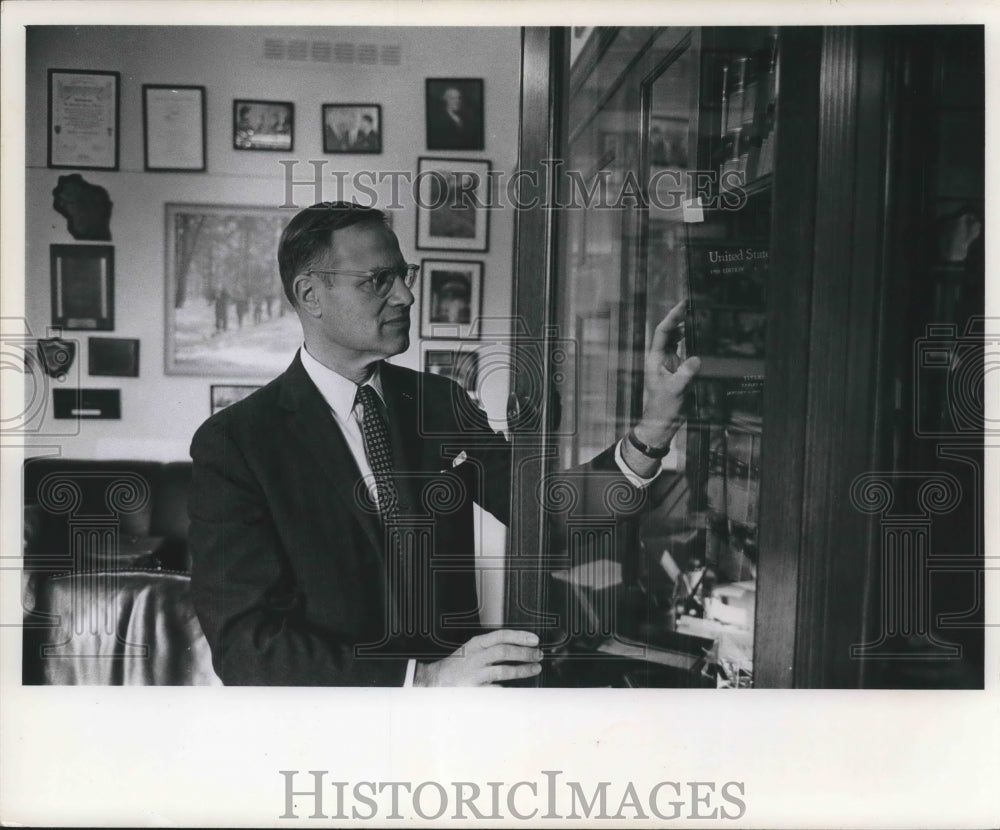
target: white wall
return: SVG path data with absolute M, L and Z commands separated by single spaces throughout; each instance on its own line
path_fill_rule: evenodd
M 115 330 L 95 334 L 140 339 L 139 378 L 88 377 L 87 332 L 65 332 L 78 342 L 77 368 L 82 387 L 121 389 L 122 420 L 53 421 L 47 411 L 40 431 L 46 435 L 26 450 L 70 458 L 186 460 L 191 435 L 208 414 L 211 383 L 263 383 L 270 379 L 168 376 L 164 370 L 165 320 L 165 202 L 278 206 L 285 202 L 285 169 L 277 161 L 296 158 L 295 179 L 313 178 L 312 159 L 326 159 L 324 171 L 397 170 L 415 172 L 419 155 L 489 159 L 495 170 L 513 171 L 518 156 L 520 29 L 514 28 L 445 29 L 441 28 L 29 27 L 27 38 L 26 257 L 25 309 L 30 333 L 43 337 L 51 323 L 49 244 L 74 242 L 63 217 L 52 208 L 52 192 L 60 176 L 74 171 L 47 169 L 47 76 L 48 68 L 104 70 L 121 72 L 120 169 L 114 172 L 82 171 L 83 179 L 106 188 L 113 202 L 111 227 L 115 258 Z M 207 173 L 143 173 L 141 85 L 146 83 L 205 86 L 207 109 Z M 484 77 L 485 150 L 428 153 L 425 143 L 424 81 L 426 77 Z M 407 191 L 392 219 L 407 261 L 436 257 L 484 260 L 483 310 L 486 315 L 504 318 L 511 310 L 513 213 L 509 208 L 491 212 L 488 254 L 415 251 L 416 212 Z M 272 99 L 295 102 L 294 153 L 236 151 L 232 149 L 232 101 L 236 98 Z M 321 137 L 322 103 L 381 103 L 384 152 L 380 155 L 323 155 Z M 263 58 L 263 40 L 270 38 L 401 46 L 401 65 L 274 63 Z M 477 554 L 492 557 L 504 555 L 504 528 L 488 514 L 477 514 Z M 483 622 L 500 624 L 503 574 L 487 567 L 481 590 Z M 481 392 L 491 418 L 502 423 L 508 386 L 506 372 L 492 372 Z M 410 349 L 396 362 L 419 369 L 419 291 Z M 295 188 L 294 201 L 303 207 L 316 201 L 313 188 Z M 329 176 L 322 199 L 350 198 L 354 193 L 338 194 Z
M 415 170 L 420 155 L 489 159 L 495 170 L 513 170 L 517 156 L 520 36 L 518 28 L 448 30 L 442 28 L 202 27 L 29 27 L 27 39 L 26 312 L 31 333 L 43 336 L 50 323 L 50 243 L 74 243 L 63 218 L 52 208 L 52 191 L 60 176 L 74 171 L 46 168 L 48 68 L 108 70 L 121 72 L 120 169 L 114 172 L 81 171 L 85 180 L 106 188 L 114 204 L 111 223 L 115 260 L 115 330 L 95 335 L 140 338 L 140 375 L 137 379 L 87 376 L 87 332 L 65 332 L 80 343 L 76 364 L 83 387 L 121 389 L 121 421 L 85 420 L 57 440 L 63 457 L 186 459 L 190 436 L 209 413 L 209 388 L 212 383 L 262 383 L 270 378 L 184 377 L 164 373 L 165 315 L 165 202 L 279 206 L 285 201 L 285 169 L 279 159 L 296 159 L 295 178 L 313 178 L 312 159 L 325 159 L 324 171 Z M 207 173 L 143 173 L 141 85 L 145 83 L 206 86 L 207 116 Z M 426 77 L 484 77 L 486 142 L 484 152 L 427 152 L 425 143 L 424 81 Z M 406 190 L 393 224 L 409 262 L 431 256 L 485 261 L 483 312 L 499 316 L 510 313 L 513 215 L 510 209 L 491 212 L 488 254 L 416 251 L 415 246 L 416 213 Z M 292 154 L 232 150 L 232 100 L 236 98 L 288 100 L 295 103 L 295 145 Z M 322 103 L 374 102 L 382 104 L 384 152 L 380 155 L 323 155 L 320 124 Z M 262 50 L 265 38 L 401 46 L 401 65 L 321 64 L 265 61 Z M 507 386 L 493 377 L 482 393 L 491 417 L 503 418 Z M 418 307 L 413 307 L 413 345 L 397 362 L 419 368 Z M 296 187 L 293 198 L 302 207 L 315 201 L 313 187 Z M 326 176 L 322 198 L 339 198 L 332 176 Z M 66 422 L 45 422 L 44 433 L 64 433 Z

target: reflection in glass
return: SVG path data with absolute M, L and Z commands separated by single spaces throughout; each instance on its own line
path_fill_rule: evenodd
M 559 681 L 587 685 L 691 685 L 737 687 L 752 686 L 753 634 L 756 587 L 766 306 L 769 268 L 770 165 L 776 119 L 777 37 L 773 30 L 746 29 L 685 31 L 619 29 L 597 62 L 577 61 L 571 74 L 565 159 L 586 191 L 609 194 L 604 203 L 578 202 L 561 216 L 563 268 L 558 291 L 558 322 L 575 340 L 574 365 L 568 367 L 559 391 L 578 428 L 557 438 L 563 464 L 584 463 L 622 436 L 642 411 L 642 369 L 654 327 L 679 300 L 689 300 L 681 356 L 699 354 L 703 368 L 691 391 L 686 421 L 650 490 L 649 506 L 625 539 L 617 539 L 612 554 L 599 544 L 587 563 L 551 574 L 553 605 L 585 625 L 562 650 L 563 656 L 612 656 L 636 661 L 617 675 L 564 671 Z M 630 181 L 640 182 L 640 199 L 624 198 Z M 707 188 L 697 178 L 706 171 L 716 176 Z

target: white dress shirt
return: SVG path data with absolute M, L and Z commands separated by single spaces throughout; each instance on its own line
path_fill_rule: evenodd
M 323 365 L 312 356 L 303 345 L 299 352 L 304 369 L 319 391 L 330 409 L 333 418 L 339 427 L 373 499 L 377 504 L 377 495 L 375 479 L 366 455 L 362 430 L 363 406 L 355 403 L 359 385 Z M 647 486 L 655 477 L 643 478 L 630 469 L 624 460 L 622 452 L 622 439 L 616 446 L 614 457 L 617 465 L 630 483 L 639 488 Z M 371 386 L 384 404 L 385 400 L 381 384 L 379 368 L 377 363 L 376 368 L 363 384 Z M 416 662 L 412 658 L 408 663 L 404 687 L 412 686 Z
M 333 418 L 339 427 L 375 503 L 378 503 L 375 479 L 365 452 L 362 425 L 364 415 L 363 406 L 355 403 L 359 385 L 323 365 L 311 356 L 303 344 L 299 354 L 304 368 L 330 409 Z M 385 400 L 382 390 L 378 363 L 375 370 L 362 385 L 371 386 L 384 404 Z M 409 659 L 403 687 L 412 687 L 415 673 L 416 660 Z
M 365 451 L 362 427 L 364 408 L 360 403 L 355 404 L 359 385 L 321 364 L 302 346 L 300 353 L 303 366 L 330 409 L 332 416 L 340 429 L 351 453 L 376 504 L 377 498 L 375 479 Z M 385 400 L 381 385 L 379 369 L 377 363 L 375 370 L 362 385 L 371 386 L 384 404 Z

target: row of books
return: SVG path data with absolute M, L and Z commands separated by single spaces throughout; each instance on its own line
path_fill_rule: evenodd
M 738 54 L 728 59 L 721 67 L 721 135 L 723 151 L 719 177 L 732 172 L 740 173 L 746 183 L 771 173 L 774 165 L 774 141 L 778 95 L 778 34 L 772 31 L 760 49 L 750 54 Z

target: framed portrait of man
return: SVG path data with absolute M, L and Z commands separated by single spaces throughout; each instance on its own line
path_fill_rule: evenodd
M 433 249 L 478 252 L 486 252 L 488 248 L 490 162 L 486 160 L 420 157 L 418 161 L 417 190 L 417 233 L 416 248 L 422 250 Z
M 421 295 L 420 334 L 423 339 L 479 339 L 478 319 L 481 313 L 483 266 L 482 261 L 469 261 L 426 259 L 421 261 Z
M 425 92 L 427 149 L 432 150 L 485 150 L 484 127 L 484 105 L 483 80 L 472 78 L 427 78 Z

